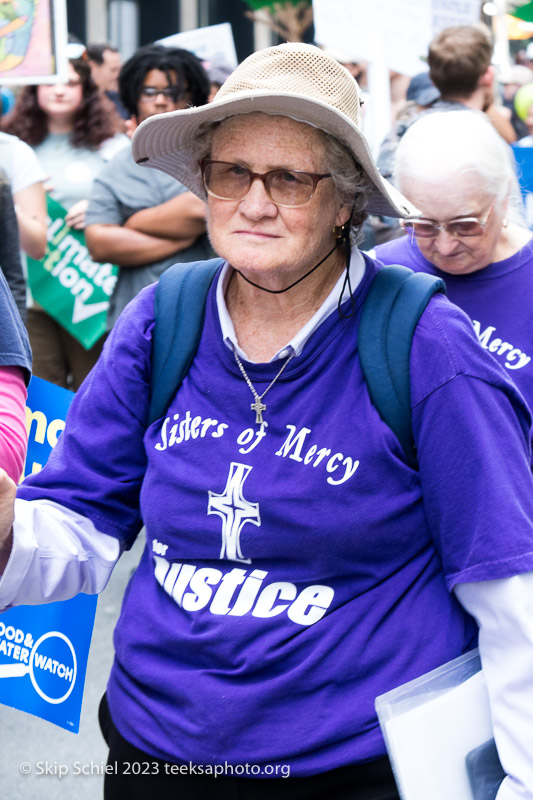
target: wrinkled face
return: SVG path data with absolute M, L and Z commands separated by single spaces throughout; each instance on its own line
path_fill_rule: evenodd
M 103 59 L 103 64 L 98 64 L 93 61 L 90 62 L 92 78 L 101 91 L 118 91 L 118 76 L 120 71 L 121 61 L 120 54 L 109 50 L 105 50 L 102 55 Z
M 495 197 L 487 193 L 482 178 L 469 173 L 462 175 L 451 175 L 443 180 L 428 182 L 412 178 L 406 179 L 402 183 L 402 191 L 421 212 L 422 217 L 442 223 L 461 217 L 474 217 L 485 220 Z M 457 275 L 475 272 L 504 257 L 501 243 L 502 225 L 505 209 L 497 200 L 494 205 L 482 234 L 473 237 L 455 238 L 445 231 L 441 230 L 436 237 L 428 239 L 417 237 L 416 242 L 421 252 L 427 259 L 444 272 Z
M 76 111 L 82 102 L 83 90 L 80 76 L 73 67 L 69 63 L 68 78 L 68 82 L 64 84 L 42 85 L 38 86 L 37 91 L 37 100 L 39 106 L 50 119 L 59 120 L 71 121 Z
M 137 119 L 139 124 L 147 118 L 156 114 L 182 109 L 187 106 L 188 100 L 182 96 L 178 97 L 176 93 L 177 81 L 177 74 L 173 71 L 169 71 L 170 83 L 164 71 L 157 69 L 152 69 L 145 76 L 137 105 L 138 110 Z
M 335 194 L 333 182 L 329 177 L 319 182 L 311 199 L 306 205 L 291 208 L 279 206 L 270 200 L 260 179 L 254 180 L 246 196 L 238 201 L 208 197 L 208 231 L 215 251 L 243 273 L 258 276 L 276 272 L 280 277 L 302 274 L 323 258 L 334 245 L 333 226 L 343 224 L 349 216 L 349 209 L 341 205 Z M 214 133 L 210 158 L 242 165 L 254 172 L 263 173 L 274 169 L 301 170 L 316 173 L 327 173 L 324 147 L 317 131 L 310 126 L 285 117 L 255 113 L 224 120 Z

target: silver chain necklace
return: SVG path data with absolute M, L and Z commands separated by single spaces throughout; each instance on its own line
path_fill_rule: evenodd
M 256 414 L 256 424 L 263 424 L 263 419 L 262 412 L 265 411 L 267 406 L 262 401 L 265 396 L 281 375 L 291 360 L 295 356 L 292 353 L 286 360 L 277 374 L 262 394 L 258 395 L 249 377 L 246 372 L 242 363 L 235 349 L 233 351 L 236 362 L 244 378 L 254 397 L 254 401 L 250 407 Z

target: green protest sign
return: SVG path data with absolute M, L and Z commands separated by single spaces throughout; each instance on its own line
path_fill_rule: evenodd
M 109 300 L 115 286 L 119 268 L 110 264 L 93 263 L 86 246 L 83 233 L 68 226 L 65 222 L 66 210 L 58 203 L 48 196 L 48 244 L 46 254 L 42 260 L 27 259 L 30 289 L 36 302 L 88 350 L 94 345 L 106 330 L 106 318 Z

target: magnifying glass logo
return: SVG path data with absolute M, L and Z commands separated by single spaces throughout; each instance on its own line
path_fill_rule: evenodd
M 71 642 L 63 633 L 56 631 L 51 631 L 38 638 L 32 648 L 28 664 L 17 662 L 10 664 L 4 664 L 0 665 L 0 678 L 22 677 L 29 674 L 33 686 L 38 695 L 47 702 L 53 704 L 59 704 L 65 701 L 69 696 L 73 690 L 76 681 L 77 671 L 77 661 L 75 652 Z M 62 696 L 56 698 L 49 695 L 41 688 L 35 675 L 35 661 L 38 649 L 45 641 L 56 638 L 65 642 L 71 653 L 73 665 L 72 669 L 73 673 L 69 688 Z M 45 675 L 51 674 L 45 670 Z

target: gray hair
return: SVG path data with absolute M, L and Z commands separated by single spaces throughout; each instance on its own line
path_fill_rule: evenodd
M 324 169 L 331 174 L 337 198 L 342 204 L 354 209 L 351 217 L 350 236 L 351 241 L 354 245 L 363 238 L 362 227 L 368 216 L 366 209 L 370 198 L 371 188 L 373 184 L 371 180 L 344 145 L 331 135 L 319 129 L 315 129 L 324 147 L 326 164 Z M 199 127 L 196 144 L 196 148 L 199 158 L 206 158 L 210 156 L 213 136 L 221 122 L 205 123 Z M 261 112 L 249 112 L 256 114 Z
M 396 152 L 395 177 L 398 187 L 404 194 L 407 181 L 415 181 L 423 184 L 429 180 L 435 182 L 451 175 L 471 173 L 482 180 L 486 194 L 494 198 L 497 204 L 501 205 L 508 199 L 507 217 L 516 224 L 526 228 L 524 211 L 512 151 L 482 112 L 466 110 L 428 112 L 412 124 L 401 139 Z
M 373 184 L 370 178 L 342 143 L 326 132 L 317 130 L 323 142 L 325 154 L 327 171 L 331 173 L 337 196 L 341 203 L 352 208 L 350 237 L 353 245 L 363 238 L 362 227 L 369 214 L 366 210 Z

